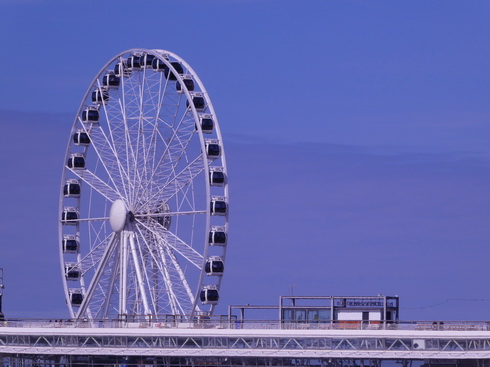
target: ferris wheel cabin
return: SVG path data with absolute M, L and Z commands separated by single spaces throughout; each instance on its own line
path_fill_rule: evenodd
M 221 148 L 217 141 L 215 140 L 209 140 L 211 141 L 206 141 L 206 153 L 208 157 L 209 158 L 213 159 L 218 158 L 221 154 Z
M 210 134 L 213 130 L 214 126 L 214 122 L 211 116 L 205 116 L 203 115 L 200 120 L 201 129 L 203 133 Z
M 212 200 L 211 205 L 211 215 L 216 215 L 223 216 L 227 214 L 228 206 L 226 201 L 225 201 L 220 198 L 216 198 Z
M 141 68 L 140 57 L 141 56 L 133 55 L 127 59 L 126 64 L 129 70 L 137 70 Z
M 140 58 L 140 65 L 142 68 L 147 67 L 151 67 L 153 63 L 153 60 L 155 60 L 155 56 L 153 55 L 148 54 L 144 53 Z
M 213 227 L 209 234 L 209 244 L 212 246 L 225 246 L 227 242 L 227 235 L 223 228 L 219 227 Z
M 79 213 L 77 209 L 72 207 L 65 207 L 62 213 L 61 219 L 63 224 L 74 225 L 76 225 L 79 218 Z
M 79 242 L 76 236 L 72 235 L 65 235 L 63 236 L 62 245 L 62 249 L 64 253 L 68 253 L 75 254 L 79 252 Z
M 152 69 L 156 71 L 165 71 L 163 70 L 167 67 L 166 65 L 162 60 L 155 58 L 152 62 Z
M 71 154 L 70 157 L 67 162 L 67 166 L 72 169 L 84 169 L 85 167 L 85 159 L 83 156 L 83 154 L 77 153 L 73 153 L 75 154 Z
M 217 304 L 219 299 L 219 293 L 215 285 L 208 285 L 208 286 L 204 286 L 200 293 L 200 301 L 204 304 Z
M 66 263 L 65 266 L 65 276 L 67 280 L 70 280 L 74 281 L 79 280 L 81 276 L 81 271 L 79 267 L 74 263 Z
M 80 196 L 81 188 L 78 180 L 74 179 L 70 179 L 66 181 L 66 182 L 63 189 L 64 196 L 68 198 L 69 197 L 78 197 Z
M 193 91 L 195 87 L 194 80 L 189 77 L 185 77 L 183 80 L 185 87 L 188 91 Z M 181 93 L 184 91 L 179 81 L 176 84 L 176 88 L 177 92 Z
M 173 71 L 171 71 L 169 67 L 166 64 L 163 69 L 164 75 L 166 79 L 173 81 L 177 80 L 177 78 Z M 182 65 L 178 62 L 172 62 L 170 63 L 173 68 L 179 74 L 183 74 L 183 69 Z
M 107 103 L 109 100 L 109 94 L 106 88 L 96 88 L 92 93 L 92 102 L 98 104 Z
M 210 169 L 209 175 L 210 183 L 212 186 L 220 186 L 224 184 L 225 182 L 225 175 L 223 171 L 222 172 L 222 168 L 216 167 L 217 168 Z
M 107 87 L 118 87 L 120 84 L 120 77 L 114 74 L 116 73 L 112 72 L 108 72 L 103 78 L 103 85 Z
M 81 130 L 78 130 L 74 133 L 73 138 L 74 144 L 78 146 L 86 146 L 90 145 L 90 141 L 91 142 L 89 137 L 88 134 Z
M 222 258 L 218 256 L 213 256 L 208 259 L 205 264 L 205 271 L 207 275 L 216 275 L 220 276 L 223 275 L 224 269 L 224 262 Z
M 191 94 L 192 103 L 196 110 L 201 111 L 205 109 L 206 108 L 206 104 L 205 100 L 203 96 L 199 94 L 193 94 L 192 96 Z M 186 107 L 189 108 L 190 104 L 188 99 L 186 102 Z
M 82 304 L 84 296 L 83 298 L 83 296 L 82 291 L 77 289 L 78 290 L 70 290 L 69 294 L 69 298 L 72 305 L 75 306 L 79 306 Z
M 82 122 L 89 123 L 95 123 L 99 121 L 99 112 L 97 108 L 95 107 L 89 107 L 82 111 Z
M 131 75 L 131 71 L 128 69 L 126 60 L 115 64 L 114 69 L 114 75 L 117 77 L 128 77 Z

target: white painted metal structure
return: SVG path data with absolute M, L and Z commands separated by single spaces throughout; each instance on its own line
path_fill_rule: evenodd
M 35 355 L 136 356 L 230 357 L 265 358 L 327 358 L 350 359 L 490 359 L 490 333 L 484 324 L 477 327 L 481 330 L 450 330 L 428 330 L 384 330 L 292 329 L 235 329 L 235 324 L 210 325 L 182 324 L 172 328 L 159 325 L 110 328 L 73 327 L 73 324 L 56 324 L 25 327 L 0 327 L 0 355 L 16 354 Z
M 95 77 L 83 99 L 72 127 L 64 161 L 59 202 L 59 239 L 61 271 L 67 303 L 72 319 L 111 319 L 140 320 L 167 314 L 181 315 L 188 318 L 198 315 L 211 315 L 218 298 L 225 257 L 228 222 L 228 191 L 226 161 L 218 121 L 209 96 L 197 75 L 185 61 L 173 53 L 162 50 L 133 49 L 121 53 L 108 62 Z

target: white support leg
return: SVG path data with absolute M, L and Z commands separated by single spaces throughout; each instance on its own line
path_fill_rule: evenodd
M 131 252 L 135 269 L 138 285 L 138 286 L 143 304 L 145 315 L 151 315 L 151 311 L 149 307 L 146 292 L 145 286 L 142 275 L 135 242 L 134 237 L 135 237 L 134 232 L 128 232 L 128 235 L 131 248 Z

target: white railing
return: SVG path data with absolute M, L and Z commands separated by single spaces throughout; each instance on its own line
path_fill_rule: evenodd
M 214 329 L 225 329 L 298 330 L 395 330 L 440 331 L 490 331 L 490 321 L 409 321 L 387 322 L 335 321 L 313 322 L 294 322 L 263 320 L 247 320 L 209 319 L 192 322 L 182 321 L 177 318 L 154 318 L 149 321 L 141 320 L 102 320 L 30 319 L 10 319 L 0 322 L 0 327 L 46 328 L 161 328 Z

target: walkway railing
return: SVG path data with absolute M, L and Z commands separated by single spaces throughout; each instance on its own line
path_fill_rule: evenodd
M 387 322 L 338 321 L 310 322 L 294 322 L 263 320 L 230 320 L 222 318 L 200 320 L 193 322 L 168 317 L 159 319 L 154 317 L 151 321 L 104 320 L 28 319 L 10 319 L 0 322 L 0 327 L 45 328 L 166 328 L 193 329 L 245 329 L 278 330 L 415 330 L 420 331 L 424 330 L 431 331 L 490 331 L 490 321 L 409 321 Z

